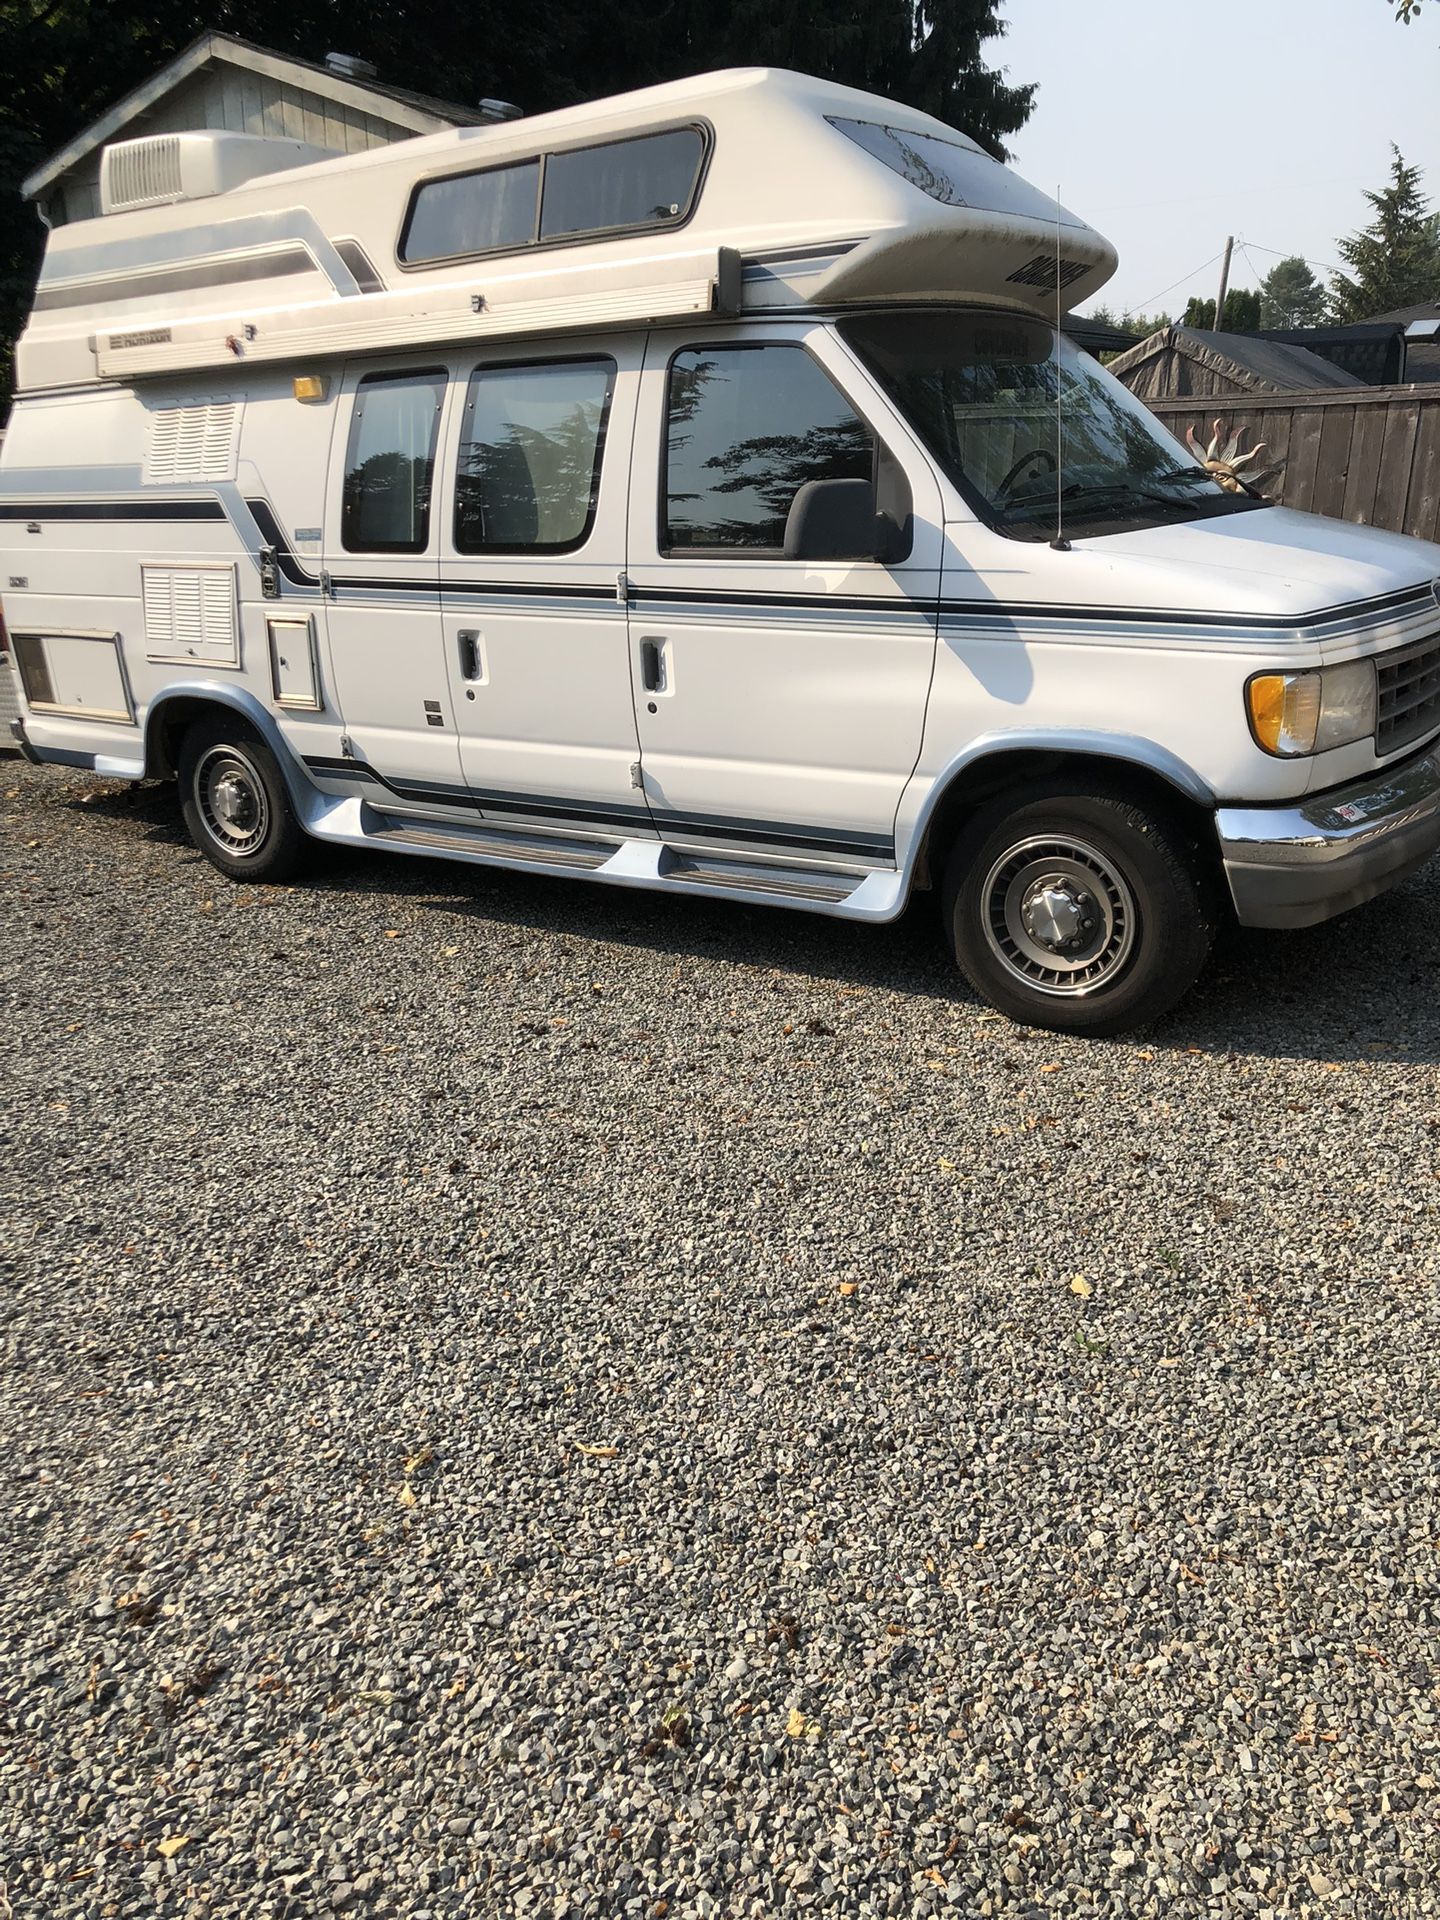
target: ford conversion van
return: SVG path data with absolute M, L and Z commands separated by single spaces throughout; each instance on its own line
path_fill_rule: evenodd
M 296 164 L 263 138 L 169 133 L 114 145 L 103 155 L 101 216 L 53 231 L 18 363 L 19 396 L 0 460 L 0 572 L 21 694 L 15 741 L 29 758 L 127 779 L 176 776 L 188 829 L 217 868 L 248 883 L 288 875 L 309 838 L 883 922 L 937 888 L 958 962 L 980 993 L 1019 1021 L 1100 1035 L 1140 1025 L 1176 1002 L 1199 973 L 1223 912 L 1255 927 L 1304 927 L 1364 901 L 1418 868 L 1440 841 L 1440 546 L 1285 511 L 1222 486 L 1055 323 L 1113 271 L 1110 244 L 953 129 L 891 102 L 783 71 L 722 72 L 550 115 Z

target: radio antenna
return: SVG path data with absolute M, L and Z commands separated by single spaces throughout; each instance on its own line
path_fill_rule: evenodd
M 1054 550 L 1067 551 L 1071 548 L 1063 528 L 1063 507 L 1064 441 L 1062 395 L 1063 369 L 1062 346 L 1063 339 L 1062 322 L 1063 318 L 1061 260 L 1060 187 L 1057 182 L 1055 206 L 1055 320 L 1056 416 L 1056 511 L 1055 534 L 1050 544 Z

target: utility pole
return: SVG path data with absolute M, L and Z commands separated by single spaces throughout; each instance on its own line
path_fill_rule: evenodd
M 1215 327 L 1217 331 L 1223 330 L 1223 318 L 1234 239 L 1234 236 L 1227 236 L 1222 261 L 1216 310 Z

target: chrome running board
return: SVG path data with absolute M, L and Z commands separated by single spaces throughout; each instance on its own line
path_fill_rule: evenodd
M 302 810 L 305 829 L 319 840 L 345 845 L 364 846 L 534 874 L 569 872 L 613 884 L 688 895 L 794 908 L 860 920 L 883 921 L 895 919 L 904 906 L 903 880 L 895 870 L 865 872 L 819 863 L 800 863 L 675 849 L 660 841 L 539 832 L 526 827 L 509 828 L 489 819 L 473 826 L 453 821 L 427 821 L 381 809 L 358 797 L 336 798 L 312 789 Z

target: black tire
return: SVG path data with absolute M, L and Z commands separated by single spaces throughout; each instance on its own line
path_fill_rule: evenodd
M 960 834 L 949 858 L 943 893 L 946 923 L 958 963 L 976 990 L 996 1008 L 1024 1025 L 1100 1037 L 1142 1028 L 1172 1008 L 1192 986 L 1209 956 L 1219 916 L 1214 884 L 1180 820 L 1120 793 L 1080 792 L 1056 782 L 1017 805 L 1012 795 L 984 806 Z
M 258 734 L 241 719 L 217 715 L 194 723 L 184 737 L 179 757 L 178 778 L 183 817 L 194 844 L 219 871 L 236 880 L 257 883 L 282 881 L 293 876 L 301 867 L 308 845 L 273 754 Z

